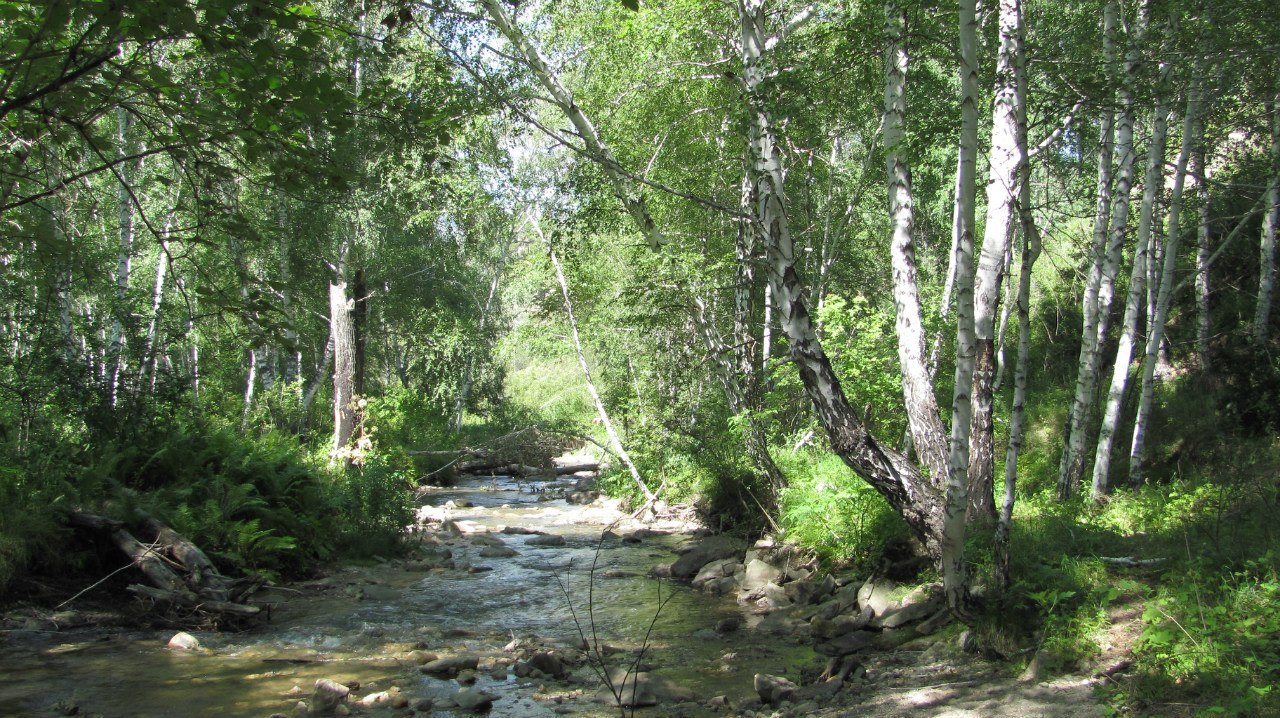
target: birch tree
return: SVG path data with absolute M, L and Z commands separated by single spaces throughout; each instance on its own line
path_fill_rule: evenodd
M 1280 93 L 1267 102 L 1266 106 L 1271 132 L 1270 160 L 1272 177 L 1266 200 L 1266 211 L 1262 225 L 1259 256 L 1259 283 L 1252 329 L 1253 341 L 1259 346 L 1264 345 L 1268 339 L 1276 273 L 1276 242 L 1280 219 Z
M 1145 478 L 1145 459 L 1147 432 L 1154 392 L 1155 372 L 1161 346 L 1165 337 L 1165 330 L 1174 287 L 1176 262 L 1181 235 L 1180 218 L 1189 159 L 1203 129 L 1201 79 L 1201 67 L 1197 64 L 1187 94 L 1186 110 L 1183 117 L 1181 148 L 1174 169 L 1173 184 L 1168 207 L 1166 240 L 1163 252 L 1163 263 L 1154 314 L 1149 320 L 1146 350 L 1143 362 L 1141 391 L 1133 432 L 1130 453 L 1129 481 L 1132 487 L 1140 487 Z
M 973 368 L 973 413 L 968 471 L 969 511 L 972 519 L 985 520 L 995 519 L 994 491 L 994 443 L 993 400 L 995 372 L 995 322 L 1001 287 L 1014 224 L 1015 194 L 1020 169 L 1025 160 L 1025 148 L 1019 140 L 1018 115 L 1017 65 L 1021 51 L 1019 30 L 1021 7 L 1019 0 L 1000 0 L 998 14 L 1000 47 L 997 59 L 990 156 L 990 176 L 986 190 L 986 218 L 983 242 L 974 279 L 973 300 L 975 354 Z

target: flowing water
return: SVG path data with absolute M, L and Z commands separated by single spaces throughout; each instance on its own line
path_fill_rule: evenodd
M 0 645 L 0 715 L 100 715 L 106 717 L 212 716 L 262 718 L 278 713 L 293 715 L 299 698 L 306 699 L 318 678 L 361 684 L 351 699 L 396 685 L 414 706 L 425 697 L 441 702 L 458 690 L 458 683 L 420 674 L 410 652 L 418 647 L 442 655 L 471 652 L 482 658 L 477 687 L 495 696 L 492 716 L 616 715 L 618 711 L 592 698 L 599 684 L 584 664 L 569 683 L 520 679 L 501 669 L 504 645 L 516 638 L 569 647 L 591 637 L 620 651 L 611 660 L 625 662 L 644 646 L 643 662 L 703 700 L 723 693 L 736 700 L 751 694 L 753 673 L 790 674 L 815 661 L 811 649 L 744 629 L 720 635 L 711 628 L 725 618 L 739 617 L 746 627 L 753 622 L 731 598 L 714 598 L 674 583 L 645 577 L 653 566 L 670 560 L 681 535 L 647 535 L 637 543 L 600 536 L 620 515 L 607 505 L 578 506 L 546 498 L 567 485 L 564 480 L 535 493 L 530 484 L 499 476 L 426 493 L 422 516 L 460 531 L 432 533 L 449 545 L 456 568 L 434 570 L 410 560 L 341 569 L 324 580 L 272 592 L 272 620 L 242 633 L 195 633 L 203 648 L 198 652 L 171 651 L 164 646 L 172 632 L 10 632 Z M 497 539 L 517 553 L 508 557 L 481 556 Z M 539 546 L 544 534 L 564 537 L 563 546 Z M 509 526 L 543 534 L 502 533 Z M 637 714 L 667 715 L 661 706 Z M 367 709 L 368 714 L 390 713 L 389 709 Z M 441 709 L 431 715 L 454 715 Z

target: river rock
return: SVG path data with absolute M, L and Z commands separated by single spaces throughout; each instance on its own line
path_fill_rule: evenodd
M 199 640 L 187 632 L 179 632 L 170 638 L 167 644 L 168 648 L 173 650 L 194 651 L 198 651 L 201 647 Z
M 484 691 L 472 688 L 464 688 L 451 697 L 453 704 L 461 711 L 476 713 L 488 712 L 492 707 L 496 697 Z
M 501 533 L 509 535 L 541 535 L 546 533 L 541 531 L 517 526 L 506 526 L 501 531 Z
M 514 669 L 515 676 L 524 677 L 534 677 L 543 676 L 558 679 L 564 679 L 569 672 L 562 658 L 554 652 L 546 651 L 538 651 L 530 655 L 527 660 L 516 663 Z
M 780 579 L 783 573 L 782 569 L 759 559 L 752 559 L 746 566 L 741 582 L 741 587 L 743 591 L 751 592 L 763 588 L 768 584 L 775 583 Z
M 628 675 L 625 669 L 616 669 L 610 672 L 610 682 L 617 694 L 612 693 L 608 686 L 603 687 L 597 697 L 604 702 L 613 703 L 620 702 L 625 707 L 641 707 L 694 700 L 693 692 L 674 683 L 665 677 L 653 675 L 647 672 L 632 673 Z
M 456 677 L 461 670 L 473 670 L 478 667 L 479 659 L 476 655 L 461 654 L 431 661 L 422 666 L 419 670 L 423 673 L 451 678 Z
M 519 555 L 519 552 L 507 546 L 503 545 L 501 546 L 487 546 L 481 549 L 478 555 L 483 558 L 505 558 Z
M 423 665 L 439 659 L 438 655 L 434 653 L 422 650 L 413 650 L 406 654 L 405 659 L 415 665 Z
M 914 593 L 905 598 L 899 605 L 892 606 L 876 617 L 871 625 L 883 628 L 896 628 L 911 623 L 923 620 L 935 614 L 945 603 L 944 594 L 940 591 L 930 593 L 920 594 Z
M 794 603 L 803 605 L 816 603 L 832 593 L 835 589 L 835 581 L 828 573 L 821 581 L 803 580 L 796 580 L 785 585 L 787 597 Z
M 762 702 L 769 705 L 775 706 L 788 699 L 796 692 L 797 686 L 788 679 L 767 674 L 756 674 L 753 681 L 754 687 Z
M 699 588 L 709 581 L 726 577 L 732 577 L 737 571 L 737 567 L 742 565 L 732 558 L 714 560 L 702 567 L 690 583 L 695 588 Z
M 719 534 L 703 538 L 685 550 L 682 554 L 671 566 L 670 575 L 676 579 L 689 580 L 696 576 L 702 568 L 712 561 L 736 556 L 744 550 L 745 544 L 741 539 L 723 534 Z
M 318 715 L 334 714 L 339 706 L 346 702 L 350 692 L 347 686 L 330 679 L 320 679 L 316 681 L 310 705 L 310 713 Z
M 704 593 L 717 596 L 724 595 L 734 592 L 738 589 L 738 583 L 736 577 L 731 576 L 710 580 L 704 583 L 701 588 Z
M 884 613 L 893 603 L 890 595 L 897 587 L 895 583 L 888 579 L 882 578 L 866 582 L 859 590 L 857 595 L 859 606 L 864 608 L 870 606 L 876 615 Z
M 597 500 L 600 496 L 599 491 L 590 490 L 580 491 L 576 490 L 566 493 L 565 499 L 568 503 L 578 505 L 584 505 L 589 504 Z
M 563 536 L 555 534 L 543 534 L 531 537 L 525 544 L 529 546 L 544 547 L 554 547 L 566 545 L 566 541 Z
M 840 657 L 856 653 L 871 645 L 879 634 L 865 630 L 856 630 L 836 637 L 816 642 L 814 648 L 817 653 L 832 657 Z
M 812 634 L 819 639 L 832 639 L 855 631 L 865 629 L 870 620 L 869 611 L 854 615 L 841 615 L 831 619 L 827 619 L 820 616 L 815 617 L 811 622 L 810 626 Z
M 732 616 L 719 620 L 715 627 L 716 633 L 722 634 L 737 631 L 741 625 L 741 619 L 737 616 Z

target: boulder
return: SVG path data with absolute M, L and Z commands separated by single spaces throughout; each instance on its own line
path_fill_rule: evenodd
M 709 581 L 726 577 L 730 577 L 734 575 L 736 566 L 740 565 L 735 559 L 731 558 L 714 560 L 702 567 L 690 583 L 695 588 L 699 588 Z
M 741 619 L 737 616 L 732 616 L 719 620 L 715 627 L 716 633 L 722 634 L 737 631 L 741 625 Z
M 761 598 L 756 604 L 767 611 L 773 611 L 791 606 L 792 602 L 788 597 L 784 588 L 774 583 L 770 582 L 764 585 L 761 589 Z
M 503 545 L 501 546 L 486 546 L 479 551 L 479 556 L 483 558 L 505 558 L 519 555 L 519 552 L 507 546 Z
M 311 702 L 309 707 L 312 714 L 334 714 L 340 705 L 345 704 L 350 692 L 347 686 L 330 679 L 318 679 L 315 684 Z
M 420 670 L 422 673 L 451 678 L 456 677 L 461 670 L 473 670 L 477 668 L 479 661 L 476 655 L 461 654 L 449 657 L 436 659 L 421 666 Z
M 517 675 L 521 675 L 522 670 L 535 670 L 549 677 L 560 679 L 564 678 L 568 673 L 563 661 L 557 654 L 550 652 L 537 652 L 530 656 L 528 660 L 521 664 L 517 664 Z
M 753 681 L 754 687 L 762 703 L 773 706 L 777 706 L 782 702 L 791 698 L 797 689 L 797 685 L 785 678 L 766 674 L 755 674 Z
M 565 499 L 568 503 L 578 505 L 585 505 L 590 504 L 595 501 L 600 497 L 600 492 L 593 490 L 577 490 L 566 493 Z
M 865 629 L 869 621 L 866 613 L 856 615 L 841 615 L 831 619 L 816 617 L 811 621 L 811 630 L 814 636 L 821 639 L 831 639 L 859 630 Z
M 872 625 L 883 628 L 895 628 L 922 620 L 934 615 L 945 603 L 945 598 L 941 591 L 929 595 L 915 597 L 914 602 L 906 602 L 913 597 L 909 595 L 902 604 L 890 607 L 873 620 Z
M 703 592 L 716 596 L 730 594 L 738 589 L 738 583 L 736 577 L 722 577 L 724 578 L 713 579 L 706 582 L 701 587 Z
M 527 546 L 544 547 L 549 547 L 566 546 L 566 541 L 563 536 L 555 534 L 543 534 L 531 537 L 526 543 Z
M 881 578 L 868 581 L 858 590 L 858 605 L 864 609 L 869 606 L 876 615 L 881 615 L 894 603 L 890 595 L 897 587 L 895 583 L 888 579 Z
M 835 637 L 815 642 L 814 650 L 823 655 L 834 657 L 839 657 L 854 654 L 873 644 L 879 634 L 865 630 L 856 630 Z
M 167 644 L 168 648 L 173 650 L 192 651 L 196 651 L 200 650 L 201 646 L 198 640 L 190 634 L 185 632 L 179 632 L 170 638 Z
M 538 530 L 515 526 L 506 526 L 501 531 L 501 533 L 509 535 L 541 535 L 546 533 Z
M 705 566 L 710 562 L 735 556 L 742 552 L 746 544 L 736 537 L 720 534 L 702 538 L 686 550 L 671 566 L 671 577 L 685 580 L 692 579 Z
M 625 669 L 616 669 L 610 672 L 610 682 L 616 694 L 606 685 L 601 691 L 598 697 L 603 701 L 613 703 L 620 702 L 625 708 L 653 706 L 663 703 L 673 703 L 694 700 L 693 692 L 674 683 L 665 677 L 653 675 L 647 672 L 627 674 Z
M 450 698 L 457 709 L 464 712 L 479 713 L 487 712 L 492 708 L 495 697 L 487 692 L 472 688 L 464 688 Z
M 767 584 L 776 583 L 781 577 L 783 573 L 782 569 L 759 559 L 752 559 L 746 566 L 741 583 L 742 590 L 750 592 L 762 588 Z
M 796 604 L 810 604 L 817 603 L 832 593 L 835 589 L 835 580 L 828 574 L 818 581 L 808 580 L 799 580 L 786 584 L 786 592 L 789 599 Z

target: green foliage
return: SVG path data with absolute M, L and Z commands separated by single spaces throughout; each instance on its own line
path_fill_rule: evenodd
M 840 459 L 829 453 L 804 451 L 796 453 L 778 452 L 776 458 L 791 482 L 780 498 L 781 522 L 787 536 L 819 554 L 825 561 L 867 569 L 876 566 L 887 541 L 894 537 L 905 537 L 908 532 L 905 524 L 878 493 L 850 470 Z
M 333 499 L 342 510 L 340 518 L 334 527 L 337 547 L 344 555 L 361 556 L 390 556 L 398 553 L 407 528 L 413 521 L 412 487 L 414 475 L 413 467 L 407 462 L 390 463 L 385 457 L 373 456 L 361 466 L 350 468 L 336 476 L 333 485 Z

